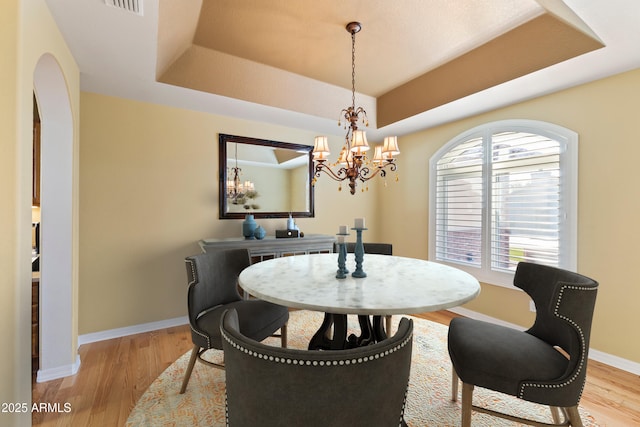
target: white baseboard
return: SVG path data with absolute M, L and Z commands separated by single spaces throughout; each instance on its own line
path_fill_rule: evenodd
M 93 333 L 86 334 L 78 336 L 78 347 L 84 344 L 105 340 L 162 329 L 188 324 L 188 316 L 181 317 L 127 327 L 119 328 Z M 48 369 L 38 369 L 36 381 L 40 383 L 74 375 L 78 372 L 81 362 L 78 354 L 75 363 Z
M 186 316 L 176 318 L 153 322 L 108 330 L 86 334 L 78 336 L 78 347 L 84 344 L 106 340 L 141 333 L 188 324 L 188 317 Z
M 640 375 L 640 363 L 635 362 L 591 348 L 589 350 L 589 358 L 591 359 L 628 372 L 632 373 L 636 375 Z M 449 311 L 471 318 L 514 328 L 520 330 L 527 329 L 518 325 L 512 324 L 468 309 L 456 307 L 456 308 L 449 309 Z
M 513 328 L 519 330 L 523 331 L 527 328 L 489 316 L 468 309 L 456 307 L 447 310 L 466 317 L 491 323 Z
M 74 375 L 77 373 L 81 363 L 79 354 L 78 356 L 77 354 L 75 362 L 71 364 L 48 369 L 42 369 L 38 370 L 36 380 L 37 383 L 40 383 L 49 381 Z
M 126 327 L 81 335 L 78 338 L 78 346 L 89 343 L 121 337 L 161 329 L 188 324 L 188 318 L 185 316 L 176 318 Z M 640 376 L 640 363 L 635 362 L 613 355 L 591 348 L 589 352 L 589 357 L 594 360 Z M 448 310 L 450 311 L 471 318 L 514 328 L 520 330 L 525 330 L 523 327 L 467 309 L 457 307 Z M 80 364 L 78 357 L 77 365 L 71 374 L 68 367 L 57 368 L 46 372 L 38 371 L 38 381 L 41 382 L 40 378 L 46 378 L 41 381 L 45 381 L 75 374 Z M 59 375 L 57 371 L 64 372 L 64 375 Z
M 632 373 L 636 375 L 640 375 L 640 363 L 634 362 L 623 358 L 590 348 L 589 353 L 589 358 L 616 368 Z

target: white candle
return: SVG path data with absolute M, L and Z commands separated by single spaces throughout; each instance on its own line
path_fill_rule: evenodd
M 354 228 L 358 228 L 362 229 L 365 228 L 365 219 L 363 218 L 355 218 L 355 223 Z
M 340 225 L 339 228 L 339 233 L 337 234 L 347 234 L 347 226 L 345 225 Z
M 345 242 L 345 236 L 341 235 L 340 234 L 337 238 L 337 242 L 340 244 L 344 244 Z

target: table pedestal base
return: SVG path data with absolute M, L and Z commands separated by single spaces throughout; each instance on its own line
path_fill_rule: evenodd
M 365 346 L 379 342 L 387 338 L 383 325 L 382 317 L 378 315 L 373 316 L 359 315 L 358 317 L 361 333 L 360 337 L 352 333 L 347 339 L 347 315 L 339 314 L 325 313 L 323 322 L 318 330 L 312 338 L 308 346 L 309 350 L 337 350 Z M 330 333 L 333 325 L 333 334 Z

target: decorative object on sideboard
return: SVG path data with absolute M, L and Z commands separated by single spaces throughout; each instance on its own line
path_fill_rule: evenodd
M 296 225 L 291 213 L 289 213 L 289 216 L 287 220 L 287 229 L 289 230 L 293 230 L 297 229 L 296 226 Z
M 276 238 L 295 238 L 302 237 L 305 235 L 297 230 L 276 230 Z
M 246 214 L 245 219 L 242 224 L 242 233 L 246 240 L 247 239 L 254 239 L 254 232 L 257 227 L 257 223 L 255 222 L 254 217 L 252 214 Z
M 286 230 L 276 230 L 276 238 L 292 238 L 303 237 L 304 233 L 300 232 L 300 230 L 295 221 L 290 212 L 287 221 Z
M 254 233 L 254 237 L 259 240 L 260 240 L 264 239 L 266 235 L 266 231 L 265 230 L 262 226 L 259 225 L 255 228 Z
M 341 181 L 349 180 L 350 193 L 355 194 L 357 179 L 364 183 L 378 174 L 382 177 L 386 176 L 385 168 L 389 167 L 390 171 L 396 171 L 397 167 L 394 156 L 400 154 L 396 136 L 385 137 L 382 146 L 375 147 L 373 159 L 367 158 L 366 153 L 370 148 L 368 144 L 365 131 L 358 129 L 357 123 L 360 119 L 364 125 L 368 126 L 367 112 L 360 106 L 355 108 L 355 34 L 361 30 L 361 24 L 357 22 L 350 22 L 345 29 L 351 34 L 352 44 L 352 104 L 341 111 L 340 115 L 345 119 L 344 127 L 346 130 L 345 141 L 337 162 L 330 165 L 326 163 L 330 154 L 327 136 L 319 136 L 315 138 L 313 153 L 315 168 L 314 184 L 323 172 L 340 183 L 339 190 L 341 191 Z M 337 125 L 342 126 L 340 117 Z M 338 167 L 337 172 L 332 169 Z

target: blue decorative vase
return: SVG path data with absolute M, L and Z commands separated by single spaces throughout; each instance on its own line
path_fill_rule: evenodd
M 254 237 L 259 240 L 263 240 L 266 235 L 266 233 L 265 229 L 260 226 L 257 226 L 254 231 Z
M 257 227 L 257 223 L 255 222 L 254 217 L 252 214 L 246 214 L 245 219 L 242 224 L 242 228 L 243 236 L 247 239 L 254 239 L 254 232 Z

